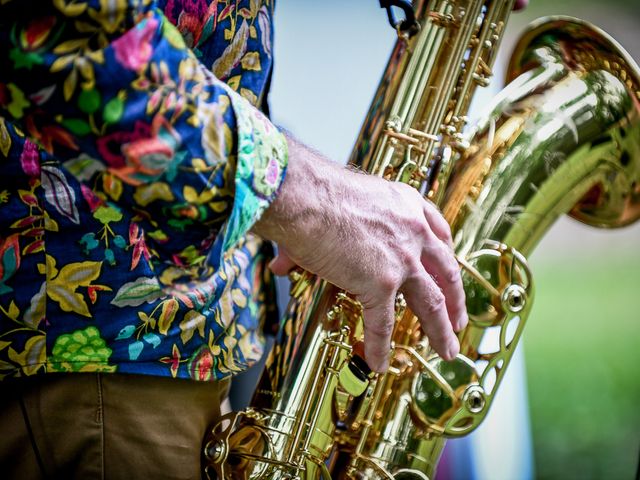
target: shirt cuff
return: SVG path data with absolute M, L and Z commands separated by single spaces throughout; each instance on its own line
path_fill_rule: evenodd
M 234 202 L 231 213 L 224 229 L 223 253 L 235 246 L 239 239 L 243 237 L 260 218 L 276 196 L 285 176 L 288 159 L 287 138 L 268 120 L 266 116 L 229 87 L 228 92 L 236 118 L 237 138 L 237 155 L 235 177 L 235 189 Z

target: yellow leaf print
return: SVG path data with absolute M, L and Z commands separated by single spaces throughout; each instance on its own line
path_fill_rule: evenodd
M 77 70 L 73 68 L 67 78 L 64 82 L 63 87 L 64 99 L 69 102 L 76 88 L 77 84 L 78 77 Z
M 191 162 L 191 165 L 195 172 L 200 173 L 204 173 L 209 171 L 210 169 L 202 158 L 194 157 Z
M 258 102 L 258 99 L 254 92 L 248 89 L 242 88 L 240 90 L 240 95 L 250 102 L 253 106 L 257 106 Z
M 59 228 L 58 223 L 54 220 L 50 218 L 49 214 L 45 210 L 44 215 L 44 220 L 45 230 L 49 231 L 58 232 Z
M 232 337 L 226 337 L 224 340 L 224 344 L 227 349 L 222 349 L 222 363 L 227 371 L 232 372 L 236 372 L 241 371 L 247 366 L 243 365 L 239 365 L 236 363 L 235 352 L 235 348 L 237 344 L 237 340 Z M 223 371 L 225 370 L 221 364 L 220 366 L 220 370 Z
M 127 0 L 100 0 L 100 9 L 89 9 L 89 14 L 91 18 L 100 24 L 107 34 L 115 33 L 124 21 L 126 15 L 130 14 Z
M 208 202 L 213 198 L 216 193 L 213 189 L 206 189 L 198 194 L 196 190 L 192 186 L 186 185 L 183 190 L 183 195 L 186 201 L 190 203 L 199 204 L 199 205 L 204 204 Z
M 86 317 L 91 317 L 88 307 L 82 295 L 70 289 L 63 285 L 57 284 L 48 285 L 47 293 L 50 298 L 58 303 L 63 311 L 68 312 L 74 312 Z
M 227 85 L 234 90 L 238 90 L 240 83 L 241 79 L 241 75 L 237 75 L 232 77 L 227 81 Z
M 98 262 L 87 261 L 85 262 L 79 262 L 66 265 L 61 269 L 57 277 L 54 281 L 56 283 L 63 283 L 72 287 L 84 286 L 88 286 L 99 276 L 102 263 Z
M 62 42 L 56 46 L 53 50 L 54 53 L 60 55 L 66 54 L 75 51 L 79 50 L 87 45 L 89 38 L 80 38 L 78 39 L 74 39 Z
M 23 373 L 28 376 L 34 374 L 45 365 L 46 353 L 46 346 L 45 335 L 37 335 L 26 341 L 24 351 L 19 353 L 12 348 L 9 348 L 8 355 L 10 360 L 20 365 Z
M 83 88 L 87 90 L 93 89 L 95 85 L 95 75 L 94 71 L 93 66 L 86 58 L 82 57 L 76 60 L 76 65 L 81 73 L 85 80 L 83 84 Z
M 91 50 L 93 51 L 86 52 L 86 54 L 87 58 L 98 64 L 104 64 L 105 59 L 104 56 L 104 50 Z
M 211 69 L 215 76 L 220 79 L 225 79 L 243 56 L 246 51 L 249 34 L 249 27 L 246 21 L 244 20 L 235 34 L 232 41 L 225 49 L 221 56 L 212 64 Z
M 113 200 L 118 201 L 123 192 L 123 188 L 122 181 L 113 175 L 107 173 L 102 177 L 103 183 L 103 188 L 106 194 L 108 194 Z
M 6 313 L 9 318 L 15 321 L 16 321 L 19 315 L 20 315 L 20 311 L 19 309 L 13 300 L 12 300 Z
M 43 282 L 38 292 L 31 299 L 29 308 L 26 311 L 24 315 L 24 323 L 33 329 L 37 329 L 42 320 L 44 320 L 46 312 L 46 283 Z
M 179 303 L 174 299 L 172 298 L 163 302 L 162 310 L 157 323 L 159 332 L 164 335 L 166 335 L 174 320 L 177 312 L 179 308 Z
M 192 310 L 187 313 L 179 325 L 181 332 L 181 340 L 185 345 L 193 336 L 196 329 L 203 339 L 205 335 L 205 329 L 206 317 L 197 311 Z
M 68 2 L 64 0 L 54 0 L 53 3 L 56 8 L 61 12 L 67 16 L 72 17 L 77 16 L 83 13 L 86 9 L 88 5 L 87 3 L 79 3 L 75 1 L 70 1 Z
M 247 303 L 247 298 L 243 291 L 237 288 L 232 290 L 231 294 L 234 304 L 241 308 L 245 307 Z
M 208 163 L 215 165 L 219 164 L 223 159 L 223 152 L 227 149 L 224 145 L 224 137 L 221 137 L 219 127 L 222 122 L 219 112 L 213 110 L 210 117 L 203 119 L 206 123 L 202 130 L 203 135 L 202 138 L 203 145 L 205 148 L 206 156 Z
M 136 202 L 137 203 L 142 206 L 146 206 L 157 200 L 172 201 L 175 199 L 174 195 L 169 186 L 169 185 L 163 182 L 156 182 L 154 183 L 148 184 L 137 187 L 133 197 Z
M 249 52 L 241 59 L 241 64 L 243 69 L 253 71 L 260 71 L 261 69 L 260 56 L 258 52 Z
M 217 323 L 224 328 L 228 328 L 234 318 L 233 304 L 233 300 L 231 294 L 227 289 L 222 295 L 219 301 L 219 305 L 214 311 L 214 317 Z
M 86 317 L 92 317 L 82 294 L 75 292 L 78 287 L 88 287 L 100 274 L 102 262 L 94 262 L 90 261 L 73 263 L 64 266 L 58 271 L 55 265 L 55 259 L 49 255 L 46 256 L 47 270 L 47 296 L 58 303 L 63 311 L 77 313 Z
M 209 208 L 215 212 L 220 213 L 224 212 L 229 206 L 228 202 L 224 201 L 218 201 L 214 202 L 209 202 L 208 204 Z
M 257 16 L 260 6 L 260 0 L 251 0 L 250 3 L 250 9 L 252 18 L 254 18 Z
M 220 112 L 221 115 L 224 115 L 229 107 L 231 102 L 230 98 L 226 95 L 221 95 L 218 99 L 218 108 Z M 240 76 L 235 76 L 237 77 L 232 77 L 232 79 L 238 77 L 238 83 L 240 79 Z
M 197 202 L 198 194 L 195 189 L 192 186 L 188 185 L 184 187 L 183 192 L 183 196 L 186 201 L 190 203 L 195 203 Z
M 44 272 L 40 269 L 41 263 L 38 267 L 39 271 L 41 274 L 46 272 L 46 281 L 50 281 L 58 274 L 58 270 L 56 267 L 56 262 L 54 258 L 49 255 L 45 256 L 46 266 Z
M 74 60 L 74 55 L 65 55 L 55 60 L 50 67 L 50 71 L 53 73 L 61 71 L 68 67 Z
M 0 151 L 5 157 L 8 156 L 9 150 L 11 146 L 11 138 L 7 129 L 4 118 L 0 118 Z

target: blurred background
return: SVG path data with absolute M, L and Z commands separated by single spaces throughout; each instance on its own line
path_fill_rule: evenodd
M 524 341 L 504 389 L 499 392 L 488 421 L 469 440 L 451 442 L 441 478 L 634 479 L 640 455 L 640 225 L 614 231 L 597 231 L 566 218 L 559 221 L 546 236 L 530 259 L 537 286 L 536 301 L 524 335 Z M 278 0 L 275 31 L 275 69 L 270 100 L 274 120 L 337 162 L 346 162 L 396 37 L 388 25 L 386 17 L 377 0 Z M 543 15 L 565 14 L 591 21 L 615 37 L 637 62 L 640 57 L 640 0 L 534 0 L 525 11 L 512 15 L 498 62 L 504 65 L 516 37 L 530 21 Z M 501 86 L 505 66 L 498 66 L 491 90 L 475 102 L 475 113 Z

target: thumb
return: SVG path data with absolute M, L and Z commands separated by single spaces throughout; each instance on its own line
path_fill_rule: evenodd
M 280 276 L 284 276 L 288 274 L 290 270 L 294 268 L 296 264 L 288 255 L 284 249 L 280 248 L 277 256 L 269 263 L 269 267 L 274 274 Z

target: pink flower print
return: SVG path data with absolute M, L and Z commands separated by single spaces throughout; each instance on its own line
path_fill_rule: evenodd
M 275 158 L 271 158 L 267 166 L 265 174 L 265 183 L 271 187 L 275 187 L 276 186 L 280 176 L 280 166 Z
M 100 155 L 109 167 L 116 168 L 124 167 L 126 163 L 124 154 L 122 150 L 122 146 L 137 140 L 147 138 L 151 136 L 151 127 L 143 122 L 137 121 L 133 132 L 121 131 L 114 132 L 108 135 L 98 138 L 96 144 Z
M 272 125 L 270 121 L 263 113 L 258 110 L 255 110 L 253 114 L 256 120 L 260 122 L 263 127 L 266 134 L 268 135 L 271 131 Z
M 152 55 L 153 51 L 151 43 L 158 26 L 158 22 L 155 18 L 150 18 L 145 21 L 143 21 L 134 28 L 112 43 L 116 59 L 123 66 L 133 71 L 139 72 L 145 67 Z
M 265 53 L 271 58 L 271 24 L 270 24 L 268 8 L 265 6 L 263 6 L 258 13 L 258 22 L 260 29 L 260 34 L 262 47 Z
M 156 115 L 151 126 L 139 121 L 135 123 L 134 132 L 114 132 L 97 140 L 97 147 L 100 154 L 109 167 L 109 172 L 128 184 L 138 185 L 143 181 L 141 176 L 151 176 L 155 177 L 162 174 L 171 166 L 171 162 L 175 157 L 176 148 L 180 141 L 180 136 L 166 119 L 160 115 Z
M 105 202 L 93 192 L 90 188 L 83 184 L 81 184 L 81 191 L 83 196 L 85 200 L 89 206 L 91 212 L 95 212 L 99 207 L 105 205 Z
M 39 155 L 37 147 L 34 143 L 27 139 L 24 144 L 20 159 L 21 165 L 23 170 L 28 176 L 35 177 L 40 177 L 40 170 Z

